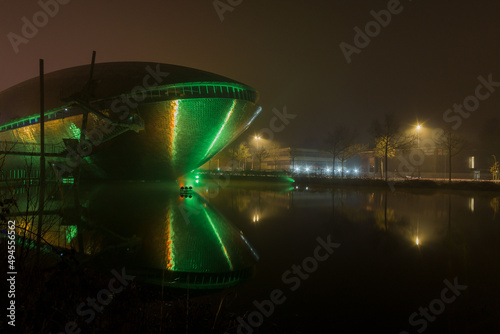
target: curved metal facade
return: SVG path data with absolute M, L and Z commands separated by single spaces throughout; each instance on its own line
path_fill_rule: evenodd
M 125 179 L 171 179 L 176 178 L 203 164 L 243 132 L 260 112 L 257 92 L 246 85 L 209 73 L 171 65 L 142 63 L 109 63 L 96 65 L 94 77 L 90 85 L 83 85 L 86 66 L 59 71 L 47 75 L 46 80 L 48 108 L 45 118 L 46 150 L 51 155 L 49 162 L 60 177 L 70 173 L 80 164 L 87 177 Z M 35 99 L 38 95 L 36 81 L 33 79 L 0 93 L 0 111 L 4 120 L 0 127 L 0 140 L 12 145 L 12 150 L 26 152 L 40 152 L 40 128 Z M 81 136 L 84 114 L 89 114 L 85 135 Z M 18 118 L 5 121 L 5 109 L 12 115 L 22 115 Z M 82 88 L 76 90 L 78 80 Z

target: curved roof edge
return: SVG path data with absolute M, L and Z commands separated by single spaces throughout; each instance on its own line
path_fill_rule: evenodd
M 95 64 L 92 83 L 88 91 L 92 99 L 99 99 L 131 92 L 134 88 L 145 88 L 191 82 L 224 82 L 247 86 L 237 81 L 212 73 L 192 68 L 176 65 L 148 62 L 109 62 Z M 90 73 L 90 64 L 63 69 L 45 74 L 45 110 L 52 109 L 64 104 L 65 100 L 82 93 L 88 81 Z M 35 77 L 0 92 L 0 124 L 16 118 L 26 117 L 39 111 L 39 77 Z

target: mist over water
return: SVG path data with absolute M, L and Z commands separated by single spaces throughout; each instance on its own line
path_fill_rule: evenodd
M 392 191 L 381 189 L 342 188 L 316 190 L 310 187 L 301 186 L 296 189 L 267 190 L 232 188 L 220 188 L 218 194 L 209 201 L 243 231 L 260 254 L 256 278 L 238 291 L 240 298 L 238 305 L 241 316 L 255 310 L 254 301 L 269 300 L 271 291 L 279 288 L 287 298 L 285 302 L 275 306 L 274 313 L 263 321 L 262 331 L 278 328 L 283 332 L 308 333 L 312 326 L 337 333 L 357 333 L 369 331 L 442 333 L 488 332 L 499 327 L 496 315 L 500 313 L 500 266 L 497 259 L 500 254 L 500 217 L 499 206 L 500 194 L 483 192 Z M 340 245 L 325 262 L 305 260 L 312 257 L 319 237 L 328 237 Z M 445 281 L 468 287 L 449 304 L 440 301 L 441 291 L 447 287 Z M 302 270 L 293 271 L 293 265 L 300 266 Z
M 208 325 L 232 333 L 310 333 L 313 328 L 320 332 L 345 333 L 379 332 L 390 333 L 491 333 L 497 330 L 500 310 L 500 264 L 500 194 L 482 191 L 395 190 L 357 187 L 319 188 L 304 185 L 218 186 L 202 180 L 193 190 L 179 191 L 178 185 L 161 183 L 145 184 L 137 183 L 84 186 L 78 195 L 82 208 L 80 226 L 72 221 L 74 200 L 70 191 L 49 190 L 47 226 L 44 237 L 53 247 L 43 249 L 49 254 L 71 249 L 77 251 L 76 270 L 82 266 L 104 273 L 104 280 L 96 286 L 105 284 L 110 271 L 125 268 L 127 274 L 134 276 L 134 283 L 112 307 L 125 307 L 131 302 L 150 305 L 152 300 L 164 302 L 167 309 L 182 313 L 187 299 L 195 313 L 197 304 L 209 303 L 213 309 L 207 319 Z M 93 291 L 82 290 L 70 281 L 63 281 L 74 291 L 74 300 L 65 300 L 67 312 L 64 319 L 73 318 L 76 307 L 87 294 L 96 295 Z M 27 207 L 30 215 L 36 212 L 36 203 L 29 204 L 27 192 L 19 191 L 15 195 L 21 208 Z M 175 318 L 171 328 L 182 328 L 188 316 L 193 329 L 203 320 L 187 314 Z M 113 322 L 104 320 L 87 326 L 92 330 Z M 146 317 L 158 317 L 159 308 L 152 308 Z M 36 231 L 36 218 L 25 226 Z M 123 313 L 125 319 L 135 324 L 137 319 Z M 32 186 L 31 196 L 37 196 L 37 188 Z M 157 327 L 154 321 L 147 325 L 149 329 Z M 48 281 L 59 282 L 58 274 Z M 144 294 L 143 285 L 148 287 L 148 298 Z M 106 320 L 110 313 L 105 313 L 99 317 Z M 55 306 L 61 300 L 52 298 Z M 85 326 L 82 317 L 78 325 Z

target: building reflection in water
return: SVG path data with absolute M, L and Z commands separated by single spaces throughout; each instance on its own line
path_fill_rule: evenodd
M 450 233 L 453 227 L 457 227 L 457 221 L 464 219 L 478 220 L 479 209 L 482 216 L 486 213 L 485 204 L 489 207 L 489 212 L 493 211 L 494 220 L 499 207 L 498 197 L 481 197 L 466 195 L 439 193 L 432 191 L 421 191 L 417 193 L 410 191 L 393 191 L 381 189 L 343 188 L 319 188 L 293 185 L 293 187 L 275 187 L 275 189 L 233 188 L 222 188 L 218 190 L 217 195 L 211 198 L 207 195 L 207 200 L 213 203 L 217 207 L 222 207 L 231 214 L 246 217 L 247 223 L 255 225 L 265 225 L 283 217 L 287 217 L 295 212 L 310 211 L 326 220 L 329 215 L 333 222 L 347 220 L 354 224 L 372 224 L 379 229 L 393 236 L 404 240 L 410 245 L 421 247 L 435 243 L 450 237 L 457 237 L 457 233 Z M 208 193 L 215 191 L 207 191 L 208 187 L 204 191 Z M 332 208 L 327 212 L 325 208 Z
M 276 185 L 271 189 L 257 189 L 249 187 L 245 188 L 222 187 L 209 183 L 205 183 L 199 190 L 200 195 L 207 201 L 211 203 L 216 207 L 223 207 L 234 211 L 246 217 L 253 224 L 258 224 L 271 219 L 279 215 L 281 210 L 289 210 L 293 204 L 293 188 L 289 185 Z
M 469 210 L 472 212 L 474 212 L 475 208 L 475 201 L 474 197 L 470 197 L 469 200 Z
M 62 253 L 66 249 L 78 250 L 81 246 L 85 254 L 79 254 L 79 258 L 82 263 L 107 271 L 111 268 L 126 267 L 129 274 L 136 276 L 135 281 L 174 287 L 189 287 L 193 289 L 212 289 L 233 286 L 251 277 L 258 258 L 257 253 L 242 233 L 213 208 L 205 199 L 192 190 L 182 195 L 176 185 L 167 185 L 162 183 L 148 184 L 135 184 L 124 184 L 97 185 L 82 189 L 79 195 L 82 214 L 78 223 L 74 218 L 74 204 L 71 190 L 67 189 L 56 199 L 49 201 L 45 216 L 53 219 L 43 218 L 47 223 L 44 227 L 44 239 L 51 245 L 44 248 L 48 250 L 55 249 Z M 36 220 L 27 220 L 18 216 L 19 226 L 32 231 L 37 231 Z M 22 195 L 19 199 L 22 204 Z

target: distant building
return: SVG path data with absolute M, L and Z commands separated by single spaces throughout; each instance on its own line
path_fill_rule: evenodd
M 295 148 L 287 147 L 269 151 L 269 156 L 262 160 L 260 167 L 258 159 L 251 157 L 247 159 L 246 163 L 231 162 L 229 158 L 226 159 L 218 157 L 202 166 L 201 169 L 209 169 L 213 170 L 219 168 L 222 170 L 241 170 L 284 171 L 298 173 L 307 173 L 321 175 L 331 174 L 334 169 L 337 173 L 341 165 L 338 160 L 333 167 L 333 160 L 331 154 L 322 150 L 301 148 Z M 360 160 L 359 155 L 345 162 L 344 167 L 345 175 L 351 173 L 359 173 Z
M 269 156 L 262 160 L 260 166 L 257 158 L 251 157 L 244 161 L 232 161 L 226 156 L 219 156 L 204 165 L 201 169 L 240 170 L 284 171 L 302 174 L 321 175 L 339 175 L 341 171 L 341 162 L 337 159 L 333 166 L 333 158 L 330 153 L 317 149 L 295 148 L 287 147 L 268 151 Z M 388 177 L 393 178 L 406 178 L 410 177 L 433 178 L 449 178 L 449 158 L 445 151 L 431 146 L 427 147 L 396 151 L 396 156 L 388 159 Z M 452 157 L 452 178 L 459 179 L 492 179 L 492 175 L 489 170 L 493 163 L 490 156 L 477 149 L 469 148 Z M 384 158 L 377 157 L 374 150 L 367 150 L 346 161 L 344 165 L 344 177 L 383 177 L 384 163 Z
M 326 172 L 327 169 L 332 169 L 332 157 L 326 152 L 314 149 L 294 148 L 288 147 L 269 151 L 269 157 L 268 157 L 262 161 L 262 170 L 271 170 L 304 171 L 302 172 L 308 171 L 314 173 L 319 173 Z
M 419 149 L 409 150 L 405 152 L 396 152 L 396 156 L 388 159 L 388 174 L 390 178 L 412 177 L 431 178 L 449 178 L 449 157 L 443 149 L 431 148 Z M 452 178 L 459 179 L 491 179 L 491 174 L 489 171 L 490 163 L 488 157 L 483 154 L 478 150 L 472 148 L 463 151 L 455 156 L 451 158 L 452 170 Z M 384 168 L 384 158 L 376 157 L 374 151 L 367 151 L 360 154 L 360 173 L 367 176 L 374 177 L 382 177 Z

